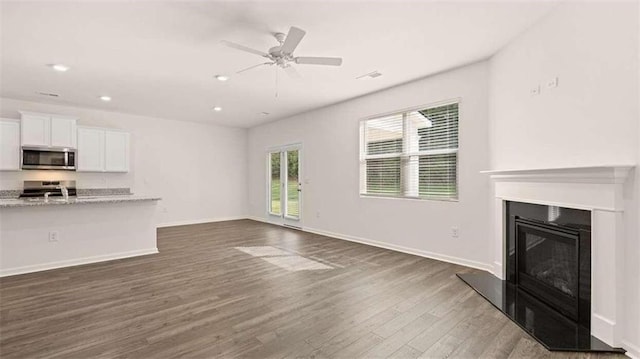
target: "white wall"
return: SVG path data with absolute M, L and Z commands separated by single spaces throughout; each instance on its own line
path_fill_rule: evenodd
M 489 166 L 487 123 L 487 63 L 478 63 L 349 101 L 250 129 L 249 134 L 249 212 L 251 216 L 269 220 L 266 210 L 266 152 L 269 147 L 301 142 L 303 146 L 303 228 L 357 238 L 382 245 L 455 261 L 478 267 L 486 267 L 490 257 L 487 241 L 489 226 L 489 184 L 487 178 L 478 172 Z M 359 120 L 365 117 L 460 97 L 459 202 L 420 200 L 365 198 L 359 197 Z M 451 238 L 451 229 L 459 226 L 459 238 Z
M 630 275 L 628 285 L 636 290 L 630 290 L 627 306 L 630 310 L 630 319 L 626 328 L 628 340 L 635 346 L 634 351 L 637 357 L 640 357 L 640 323 L 640 283 L 640 251 L 640 169 L 636 168 L 635 175 L 635 189 L 634 193 L 635 201 L 634 211 L 629 217 L 629 225 L 636 224 L 635 231 L 631 227 L 628 234 L 628 253 L 627 270 L 631 273 L 635 273 L 636 275 Z M 636 77 L 638 80 L 637 107 L 638 105 L 637 128 L 637 151 L 636 164 L 640 166 L 640 69 L 638 69 L 638 73 Z M 640 63 L 640 36 L 636 39 L 637 47 L 637 63 Z M 637 11 L 638 17 L 637 32 L 640 33 L 640 5 Z
M 130 173 L 116 174 L 40 171 L 0 172 L 0 189 L 22 189 L 22 180 L 56 178 L 76 179 L 78 188 L 115 187 L 130 187 L 134 193 L 158 195 L 163 198 L 158 205 L 158 223 L 163 224 L 246 216 L 246 187 L 247 183 L 246 150 L 247 130 L 185 121 L 178 121 L 73 107 L 21 101 L 4 98 L 0 100 L 0 118 L 19 118 L 18 110 L 26 110 L 79 116 L 79 125 L 124 129 L 131 133 L 131 152 Z
M 490 60 L 490 116 L 491 162 L 494 169 L 567 167 L 598 165 L 637 164 L 640 157 L 638 69 L 638 6 L 636 2 L 619 3 L 570 3 L 561 5 L 526 32 L 513 41 Z M 624 259 L 626 276 L 622 290 L 624 299 L 622 311 L 626 319 L 626 323 L 618 323 L 624 346 L 636 356 L 640 356 L 640 297 L 638 281 L 640 277 L 638 233 L 639 212 L 640 177 L 638 170 L 626 185 L 625 204 L 625 228 Z M 556 76 L 560 79 L 558 88 L 546 88 L 547 80 Z M 539 84 L 542 94 L 535 96 L 530 95 L 530 89 Z
M 637 95 L 637 13 L 633 3 L 578 3 L 560 6 L 540 22 L 493 57 L 490 62 L 491 155 L 492 167 L 498 169 L 551 167 L 632 163 L 636 161 Z M 559 79 L 559 86 L 554 89 L 546 89 L 546 81 L 556 75 Z M 541 85 L 541 95 L 530 96 L 530 88 Z

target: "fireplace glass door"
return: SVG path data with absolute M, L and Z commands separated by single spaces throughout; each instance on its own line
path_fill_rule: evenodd
M 555 309 L 577 321 L 579 309 L 579 252 L 579 233 L 571 228 L 562 227 L 538 223 L 517 218 L 516 223 L 517 268 L 518 268 L 516 279 L 520 287 Z

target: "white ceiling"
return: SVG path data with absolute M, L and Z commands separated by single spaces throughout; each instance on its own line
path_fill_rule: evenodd
M 2 2 L 1 7 L 1 70 L 0 95 L 11 98 L 67 104 L 156 117 L 248 127 L 352 98 L 488 57 L 550 10 L 553 4 L 548 2 L 351 2 L 347 3 L 331 2 L 88 2 L 79 3 L 50 1 L 46 2 Z M 271 33 L 287 31 L 290 26 L 297 26 L 308 32 L 295 52 L 296 56 L 341 56 L 344 60 L 342 67 L 296 65 L 302 80 L 291 80 L 279 69 L 276 83 L 276 67 L 263 67 L 237 75 L 235 71 L 263 62 L 264 58 L 225 47 L 219 40 L 229 40 L 264 51 L 277 44 Z M 44 65 L 60 62 L 71 67 L 67 73 L 58 73 Z M 381 71 L 382 78 L 355 80 L 358 76 L 376 70 Z M 57 94 L 61 97 L 54 99 L 36 94 L 37 90 Z M 220 82 L 213 78 L 217 74 L 231 75 L 230 81 Z M 106 104 L 97 98 L 101 95 L 110 95 L 114 100 Z M 222 106 L 223 112 L 213 112 L 213 106 Z

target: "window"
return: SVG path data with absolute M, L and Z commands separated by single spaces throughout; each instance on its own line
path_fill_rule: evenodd
M 360 152 L 360 194 L 365 195 L 416 198 L 452 200 L 458 199 L 457 178 L 458 131 L 458 103 L 456 102 L 361 121 L 360 128 L 361 137 Z

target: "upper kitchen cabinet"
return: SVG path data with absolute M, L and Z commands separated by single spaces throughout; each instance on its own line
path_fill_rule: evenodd
M 76 167 L 78 172 L 105 172 L 104 159 L 105 147 L 104 143 L 105 139 L 105 129 L 78 127 L 78 146 Z
M 20 124 L 19 120 L 0 120 L 0 170 L 5 171 L 16 171 L 20 170 Z
M 129 133 L 117 131 L 110 131 L 108 129 L 105 133 L 105 172 L 129 172 Z
M 55 115 L 51 115 L 51 147 L 58 147 L 77 148 L 77 118 L 64 117 Z
M 51 123 L 49 115 L 21 112 L 22 126 L 22 146 L 50 146 L 50 142 L 51 138 L 50 133 L 50 127 Z
M 21 134 L 22 146 L 48 147 L 73 148 L 77 148 L 77 118 L 58 115 L 21 111 L 22 129 Z
M 78 127 L 78 151 L 77 171 L 82 172 L 129 172 L 129 156 L 130 152 L 129 147 L 130 137 L 129 133 L 117 130 L 88 127 Z

